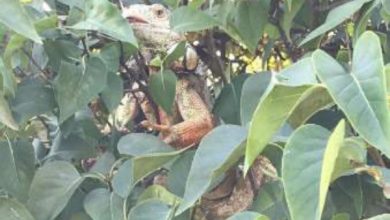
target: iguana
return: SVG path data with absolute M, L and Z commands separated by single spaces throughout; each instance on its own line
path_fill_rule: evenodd
M 144 126 L 160 131 L 160 135 L 163 140 L 177 148 L 181 148 L 198 144 L 202 137 L 210 131 L 215 125 L 212 113 L 211 113 L 207 104 L 207 100 L 202 94 L 201 87 L 202 81 L 197 79 L 192 73 L 196 72 L 199 66 L 199 62 L 195 52 L 188 46 L 183 62 L 174 62 L 171 68 L 178 74 L 179 78 L 176 89 L 175 104 L 172 117 L 168 115 L 159 107 L 157 111 L 161 121 L 158 122 L 153 116 L 157 114 L 151 110 L 150 101 L 143 93 L 137 93 L 126 97 L 129 109 L 134 109 L 134 98 L 142 101 L 140 104 L 147 119 L 141 123 Z M 243 178 L 239 170 L 234 168 L 226 174 L 226 178 L 211 191 L 202 197 L 201 214 L 209 219 L 225 219 L 235 213 L 249 208 L 253 201 L 255 195 L 264 180 L 264 174 L 270 173 L 276 176 L 276 170 L 265 156 L 258 157 L 250 171 L 251 178 Z M 129 21 L 132 26 L 136 36 L 142 42 L 141 52 L 151 60 L 150 50 L 168 50 L 178 42 L 185 40 L 184 36 L 175 32 L 170 28 L 169 21 L 170 11 L 160 4 L 147 5 L 139 4 L 133 4 L 126 8 L 123 8 L 123 16 Z
M 173 114 L 169 115 L 160 107 L 155 111 L 150 104 L 152 100 L 148 100 L 146 96 L 141 91 L 131 96 L 141 101 L 140 106 L 147 120 L 141 122 L 141 126 L 153 129 L 160 132 L 160 137 L 167 143 L 177 148 L 182 148 L 198 144 L 201 139 L 214 127 L 214 119 L 206 100 L 207 98 L 202 91 L 205 83 L 193 74 L 198 68 L 199 60 L 194 50 L 187 44 L 183 62 L 175 61 L 170 65 L 173 70 L 178 76 L 176 91 L 175 102 L 173 108 Z M 141 51 L 147 59 L 151 59 L 150 53 L 160 50 L 168 50 L 178 43 L 185 40 L 184 35 L 172 31 L 169 24 L 170 11 L 160 4 L 147 5 L 139 4 L 133 4 L 126 8 L 123 8 L 123 15 L 129 22 L 142 45 Z M 134 108 L 134 101 L 128 98 L 127 101 Z M 155 75 L 155 71 L 152 67 L 149 72 Z

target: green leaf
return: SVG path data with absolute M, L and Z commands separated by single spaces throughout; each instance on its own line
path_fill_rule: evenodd
M 175 46 L 170 49 L 169 48 L 168 54 L 164 57 L 163 61 L 163 65 L 166 67 L 170 67 L 168 66 L 174 61 L 185 55 L 186 49 L 186 42 L 180 42 L 175 45 Z
M 223 125 L 216 128 L 206 135 L 201 141 L 194 157 L 189 174 L 184 195 L 183 201 L 178 209 L 177 214 L 180 214 L 190 207 L 205 193 L 212 182 L 212 179 L 226 171 L 232 163 L 236 162 L 243 154 L 242 142 L 245 140 L 247 133 L 246 129 L 233 125 Z
M 18 124 L 15 121 L 11 112 L 9 105 L 7 101 L 4 97 L 3 93 L 0 90 L 0 122 L 12 129 L 14 130 L 18 130 L 19 128 Z
M 255 74 L 246 79 L 244 84 L 242 87 L 241 97 L 240 110 L 241 125 L 247 125 L 251 120 L 256 108 L 262 97 L 266 95 L 270 90 L 273 87 L 272 82 L 273 77 L 271 72 L 262 72 L 264 73 Z M 228 108 L 230 107 L 225 107 Z
M 343 142 L 345 129 L 345 122 L 341 121 L 331 135 L 328 130 L 316 125 L 305 125 L 296 130 L 290 138 L 285 148 L 282 163 L 282 177 L 285 189 L 286 198 L 292 220 L 297 219 L 321 219 L 322 212 L 324 207 L 328 190 L 340 147 Z
M 329 192 L 332 203 L 335 207 L 334 213 L 340 213 L 344 212 L 349 214 L 352 217 L 349 219 L 362 219 L 363 211 L 363 195 L 361 181 L 358 175 L 351 176 L 347 176 L 336 180 L 331 186 Z
M 321 35 L 337 26 L 350 17 L 357 11 L 366 3 L 371 1 L 373 0 L 355 0 L 346 3 L 333 9 L 330 11 L 324 24 L 323 24 L 310 33 L 300 44 L 300 46 L 308 42 Z
M 246 173 L 253 162 L 268 144 L 272 137 L 280 128 L 299 103 L 307 97 L 315 92 L 318 86 L 310 86 L 308 85 L 296 87 L 292 87 L 284 85 L 280 85 L 276 84 L 272 89 L 261 101 L 257 106 L 252 119 L 249 129 L 249 133 L 246 146 L 245 161 L 244 169 Z
M 11 106 L 10 106 L 15 115 L 15 119 L 20 123 L 24 123 L 33 117 L 52 111 L 56 106 L 53 89 L 45 85 L 40 82 L 35 80 L 33 81 L 25 80 L 20 83 L 16 91 L 15 98 L 10 102 Z M 30 97 L 34 97 L 33 99 Z
M 251 210 L 261 213 L 267 216 L 271 219 L 275 219 L 286 220 L 290 219 L 289 214 L 288 208 L 285 199 L 283 186 L 281 181 L 273 181 L 265 183 L 261 187 L 253 204 Z
M 163 166 L 165 164 L 171 161 L 177 157 L 180 154 L 186 150 L 186 147 L 182 150 L 178 151 L 155 153 L 150 154 L 146 154 L 142 156 L 136 157 L 133 160 L 134 165 L 133 168 L 133 175 L 135 182 L 137 182 L 147 175 Z
M 289 123 L 292 127 L 296 128 L 303 124 L 308 122 L 308 120 L 318 112 L 334 104 L 332 98 L 329 94 L 329 93 L 325 87 L 315 87 L 317 88 L 313 89 L 312 94 L 308 96 L 301 100 L 301 101 L 296 107 L 294 111 L 291 115 L 288 120 Z
M 49 63 L 52 68 L 56 71 L 59 71 L 62 62 L 77 63 L 80 61 L 80 56 L 81 58 L 82 53 L 81 49 L 73 42 L 66 40 L 59 40 L 51 41 L 53 40 L 48 40 L 44 42 L 44 47 L 49 59 Z
M 244 82 L 245 82 L 249 75 L 245 74 L 241 74 L 231 80 L 232 82 L 224 86 L 222 90 L 217 98 L 213 107 L 213 113 L 218 116 L 221 117 L 224 122 L 228 124 L 234 124 L 239 125 L 241 124 L 240 119 L 240 104 L 241 94 Z
M 129 23 L 122 16 L 120 11 L 116 5 L 106 0 L 92 0 L 88 1 L 85 1 L 85 5 L 84 10 L 86 14 L 85 20 L 78 23 L 68 28 L 83 30 L 91 30 L 100 32 L 118 40 L 129 43 L 135 47 L 138 47 L 137 41 L 135 37 L 132 29 Z
M 111 194 L 107 189 L 101 188 L 96 188 L 88 193 L 84 200 L 84 209 L 93 220 L 111 220 L 111 209 L 110 202 Z
M 188 6 L 183 6 L 174 10 L 171 15 L 170 20 L 170 24 L 174 31 L 181 32 L 187 32 L 198 31 L 206 29 L 211 28 L 217 25 L 217 21 L 212 17 L 204 12 L 193 8 Z
M 0 82 L 2 82 L 2 86 L 0 83 L 0 88 L 5 94 L 6 95 L 14 96 L 15 94 L 16 86 L 17 86 L 15 78 L 11 70 L 6 67 L 4 63 L 2 58 L 0 58 Z
M 351 137 L 344 140 L 344 142 L 340 150 L 335 166 L 332 179 L 334 180 L 342 176 L 347 175 L 351 175 L 355 173 L 355 168 L 356 168 L 354 164 L 366 164 L 367 150 L 367 143 L 361 138 L 355 138 Z
M 184 194 L 185 190 L 186 183 L 191 166 L 192 161 L 195 154 L 195 150 L 191 150 L 183 153 L 179 158 L 175 160 L 170 168 L 168 175 L 167 184 L 167 188 L 169 191 L 182 198 Z
M 227 220 L 268 220 L 270 219 L 266 216 L 262 215 L 259 213 L 248 211 L 243 211 L 245 212 L 238 213 L 228 218 Z
M 84 179 L 71 164 L 63 161 L 55 161 L 53 162 L 48 162 L 36 172 L 30 190 L 30 196 L 28 202 L 28 208 L 36 219 L 43 220 L 52 220 L 62 211 L 75 191 Z
M 18 33 L 38 43 L 42 43 L 41 39 L 33 25 L 32 20 L 28 15 L 24 9 L 19 1 L 0 0 L 0 4 L 2 5 L 2 9 L 0 13 L 0 22 L 4 24 L 9 28 Z
M 142 192 L 138 199 L 138 203 L 142 202 L 146 200 L 153 199 L 157 199 L 163 201 L 163 202 L 172 206 L 176 206 L 180 202 L 180 198 L 170 192 L 164 187 L 160 185 L 156 184 L 150 186 Z
M 27 208 L 22 204 L 15 200 L 8 198 L 1 198 L 0 196 L 0 214 L 1 218 L 8 220 L 34 220 L 33 216 L 31 214 Z
M 318 79 L 317 81 L 314 68 L 312 65 L 312 61 L 310 57 L 308 58 L 304 58 L 282 70 L 277 76 L 280 81 L 285 84 L 292 86 L 294 86 L 309 85 L 318 83 Z
M 358 21 L 354 25 L 354 31 L 353 38 L 353 42 L 356 42 L 361 35 L 363 33 L 367 30 L 367 26 L 369 23 L 371 16 L 378 6 L 380 2 L 378 0 L 374 0 L 364 6 Z
M 124 87 L 122 78 L 118 75 L 113 73 L 108 73 L 107 79 L 107 83 L 105 89 L 101 92 L 101 97 L 105 105 L 110 112 L 114 111 L 118 106 L 120 103 L 123 96 Z
M 149 174 L 175 158 L 186 149 L 176 151 L 161 140 L 154 136 L 149 134 L 136 133 L 132 133 L 121 138 L 118 144 L 118 151 L 122 154 L 133 156 L 131 160 L 124 163 L 119 170 L 113 181 L 114 191 L 119 195 L 124 198 L 128 195 L 136 183 Z
M 262 1 L 239 1 L 237 6 L 235 15 L 233 17 L 233 21 L 231 25 L 233 25 L 240 40 L 239 41 L 240 43 L 244 43 L 248 48 L 250 52 L 254 54 L 258 46 L 258 43 L 263 33 L 265 27 L 268 22 L 268 9 Z
M 122 198 L 127 198 L 130 194 L 130 193 L 134 186 L 133 170 L 133 162 L 132 160 L 128 160 L 122 164 L 113 178 L 112 183 L 113 191 Z
M 175 101 L 176 89 L 177 78 L 175 74 L 175 73 L 170 70 L 165 70 L 160 73 L 153 74 L 150 76 L 149 83 L 149 90 L 151 95 L 153 99 L 157 104 L 163 108 L 163 110 L 169 114 L 171 114 L 174 101 Z
M 291 41 L 290 31 L 292 26 L 294 25 L 294 19 L 304 4 L 305 2 L 305 0 L 294 0 L 294 4 L 290 5 L 293 0 L 288 0 L 288 10 L 285 10 L 285 12 L 282 17 L 281 24 L 281 25 L 283 29 L 286 34 L 287 39 Z
M 135 207 L 131 209 L 127 219 L 142 220 L 166 220 L 170 219 L 172 211 L 170 207 L 165 203 L 159 200 L 153 199 L 149 200 L 147 200 L 141 203 L 136 205 Z
M 342 109 L 353 126 L 363 138 L 372 145 L 380 150 L 388 157 L 390 157 L 389 139 L 390 129 L 390 118 L 387 105 L 385 80 L 383 59 L 382 57 L 381 48 L 378 37 L 373 32 L 365 32 L 359 39 L 355 47 L 353 57 L 352 70 L 350 74 L 338 63 L 330 56 L 320 50 L 313 53 L 313 61 L 318 75 L 322 82 L 326 85 L 329 92 L 338 106 Z
M 53 84 L 56 97 L 60 110 L 60 123 L 64 122 L 64 121 L 81 108 L 86 107 L 89 102 L 95 97 L 97 97 L 99 92 L 103 91 L 107 80 L 107 73 L 105 65 L 102 60 L 96 57 L 92 57 L 87 60 L 84 66 L 78 66 L 64 62 L 62 63 L 59 72 L 59 76 L 55 80 Z
M 35 160 L 34 149 L 31 143 L 23 141 L 9 142 L 2 141 L 0 144 L 0 160 L 1 174 L 4 178 L 0 178 L 0 188 L 4 189 L 19 200 L 19 201 L 24 202 L 27 200 L 31 182 L 33 178 L 35 170 L 34 168 L 35 164 Z
M 121 154 L 133 156 L 139 156 L 156 153 L 171 152 L 175 150 L 170 146 L 157 137 L 153 135 L 142 133 L 132 133 L 121 137 L 118 143 L 118 152 Z

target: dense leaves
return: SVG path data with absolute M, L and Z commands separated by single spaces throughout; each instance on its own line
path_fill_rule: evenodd
M 388 219 L 390 187 L 390 117 L 389 113 L 390 75 L 390 41 L 389 37 L 390 5 L 388 0 L 318 1 L 292 0 L 209 1 L 159 0 L 144 1 L 82 0 L 37 0 L 1 1 L 0 20 L 0 219 L 21 220 L 144 220 L 160 219 L 164 220 L 239 219 L 247 220 L 354 219 Z M 132 7 L 132 13 L 125 19 L 120 11 L 124 7 Z M 159 3 L 164 5 L 139 6 L 140 3 Z

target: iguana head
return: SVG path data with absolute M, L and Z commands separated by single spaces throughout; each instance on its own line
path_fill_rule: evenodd
M 122 14 L 129 22 L 133 28 L 134 32 L 137 37 L 143 44 L 155 47 L 162 47 L 166 48 L 180 41 L 184 40 L 184 36 L 178 33 L 173 31 L 170 27 L 169 21 L 170 17 L 170 11 L 161 4 L 146 5 L 142 4 L 134 4 L 129 6 L 122 9 Z

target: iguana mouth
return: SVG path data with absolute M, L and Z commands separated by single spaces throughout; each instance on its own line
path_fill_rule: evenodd
M 139 17 L 134 16 L 130 16 L 126 18 L 129 23 L 132 24 L 139 23 L 143 24 L 147 24 L 149 23 L 145 20 Z

